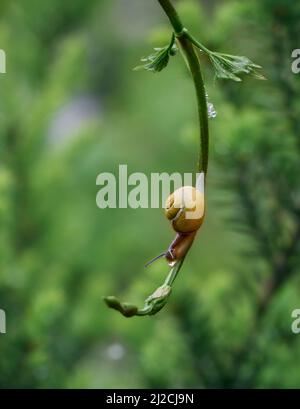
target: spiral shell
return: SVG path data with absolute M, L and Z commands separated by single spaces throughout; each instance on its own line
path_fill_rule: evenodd
M 192 233 L 199 229 L 204 219 L 204 194 L 192 186 L 185 186 L 176 190 L 167 198 L 165 206 L 165 215 L 170 220 L 175 231 L 179 233 Z

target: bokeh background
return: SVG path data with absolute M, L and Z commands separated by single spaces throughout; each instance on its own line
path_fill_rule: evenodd
M 174 2 L 186 25 L 208 48 L 239 55 L 245 55 L 263 66 L 267 82 L 248 78 L 241 83 L 215 80 L 207 60 L 202 60 L 209 97 L 218 114 L 211 122 L 211 156 L 207 189 L 207 219 L 175 284 L 174 291 L 166 308 L 154 317 L 126 319 L 103 304 L 102 295 L 116 294 L 123 300 L 141 303 L 163 280 L 168 268 L 162 259 L 145 271 L 143 263 L 166 248 L 174 234 L 160 209 L 123 209 L 99 210 L 96 205 L 96 176 L 101 172 L 118 173 L 118 164 L 128 164 L 128 172 L 194 172 L 197 164 L 198 140 L 194 90 L 181 56 L 173 57 L 168 67 L 159 74 L 133 71 L 141 56 L 150 54 L 153 47 L 165 45 L 170 38 L 170 27 L 156 0 L 13 0 L 2 0 L 0 7 L 0 47 L 7 53 L 7 73 L 0 76 L 0 306 L 7 314 L 7 333 L 0 336 L 0 387 L 42 388 L 219 387 L 300 387 L 300 336 L 291 332 L 291 310 L 300 307 L 299 249 L 300 229 L 300 121 L 300 76 L 291 72 L 291 52 L 300 45 L 300 3 L 292 0 L 214 1 L 181 0 Z

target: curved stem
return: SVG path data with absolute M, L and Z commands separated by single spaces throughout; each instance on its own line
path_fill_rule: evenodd
M 169 0 L 158 0 L 158 1 L 168 17 L 174 30 L 175 34 L 179 34 L 183 31 L 184 27 L 178 15 L 176 10 Z
M 184 260 L 184 258 L 177 263 L 176 264 L 170 271 L 164 283 L 164 285 L 172 286 L 180 270 Z
M 196 92 L 198 110 L 200 133 L 200 146 L 199 163 L 198 168 L 200 173 L 204 172 L 204 181 L 207 171 L 208 163 L 209 141 L 208 116 L 206 94 L 199 60 L 192 41 L 182 23 L 175 9 L 169 0 L 158 0 L 169 19 L 172 25 L 174 31 L 170 45 L 170 49 L 172 48 L 175 36 L 182 49 L 192 76 Z M 115 296 L 104 297 L 104 300 L 108 307 L 112 308 L 120 312 L 126 317 L 153 315 L 162 309 L 166 304 L 172 289 L 172 286 L 184 262 L 184 257 L 171 268 L 171 269 L 162 286 L 158 287 L 145 301 L 144 307 L 140 308 L 134 305 L 120 302 Z
M 199 124 L 200 130 L 200 145 L 201 147 L 199 155 L 199 161 L 198 168 L 199 172 L 204 172 L 206 176 L 208 166 L 209 144 L 209 131 L 208 122 L 207 99 L 200 65 L 198 57 L 195 51 L 193 46 L 187 38 L 184 36 L 178 39 L 182 47 L 187 59 L 191 73 L 193 79 L 196 92 L 198 109 Z
M 198 169 L 201 172 L 207 173 L 209 149 L 209 134 L 208 119 L 207 102 L 205 89 L 199 59 L 196 53 L 190 37 L 183 25 L 175 9 L 169 0 L 157 0 L 165 12 L 169 19 L 179 43 L 184 53 L 193 79 L 194 85 L 196 91 L 198 111 L 200 132 L 200 143 L 201 149 L 200 149 Z

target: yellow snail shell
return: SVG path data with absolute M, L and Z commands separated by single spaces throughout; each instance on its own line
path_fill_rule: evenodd
M 175 231 L 179 233 L 192 233 L 199 229 L 204 219 L 204 194 L 194 187 L 190 186 L 185 186 L 176 190 L 167 198 L 165 208 L 165 215 L 170 220 Z

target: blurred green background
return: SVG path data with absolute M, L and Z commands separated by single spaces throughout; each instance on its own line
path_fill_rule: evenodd
M 241 83 L 215 80 L 207 60 L 202 60 L 209 97 L 219 114 L 211 122 L 211 156 L 207 189 L 207 218 L 177 280 L 167 307 L 154 317 L 126 319 L 103 304 L 102 295 L 117 294 L 121 299 L 139 303 L 161 283 L 168 269 L 163 259 L 145 271 L 144 263 L 167 247 L 174 234 L 160 209 L 98 209 L 95 201 L 97 192 L 96 177 L 101 172 L 118 173 L 118 164 L 128 164 L 128 172 L 193 172 L 197 168 L 198 140 L 194 90 L 181 56 L 175 56 L 161 74 L 131 71 L 142 55 L 148 55 L 153 47 L 165 45 L 170 37 L 170 27 L 156 0 L 26 0 L 2 1 L 0 7 L 0 46 L 7 54 L 7 74 L 0 74 L 0 307 L 6 311 L 8 333 L 0 335 L 0 387 L 118 388 L 177 387 L 300 387 L 300 337 L 291 332 L 291 310 L 300 307 L 299 273 L 300 205 L 299 157 L 300 149 L 300 76 L 291 72 L 291 51 L 300 46 L 300 3 L 292 0 L 214 1 L 179 0 L 175 2 L 185 24 L 209 48 L 228 53 L 247 56 L 262 66 L 268 81 L 245 80 Z

